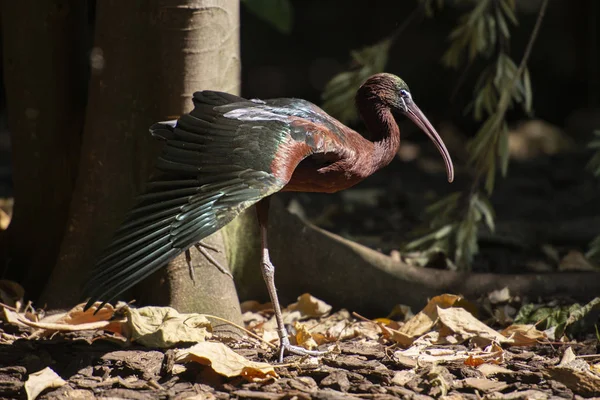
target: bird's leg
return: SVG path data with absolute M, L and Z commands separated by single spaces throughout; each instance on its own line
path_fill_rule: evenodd
M 304 355 L 316 356 L 326 354 L 326 352 L 318 351 L 313 351 L 297 346 L 291 345 L 289 339 L 287 331 L 285 327 L 275 285 L 274 276 L 275 268 L 270 260 L 267 242 L 267 226 L 268 220 L 269 198 L 267 197 L 259 202 L 256 206 L 261 236 L 261 248 L 262 252 L 261 265 L 261 269 L 274 310 L 277 324 L 277 331 L 280 341 L 279 362 L 283 362 L 283 356 L 285 351 L 298 355 Z

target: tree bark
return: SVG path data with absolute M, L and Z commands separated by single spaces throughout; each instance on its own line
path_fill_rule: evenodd
M 175 118 L 192 108 L 191 96 L 194 91 L 204 89 L 218 89 L 236 93 L 239 89 L 239 3 L 234 0 L 157 0 L 145 2 L 126 2 L 115 0 L 97 2 L 95 42 L 92 54 L 92 71 L 79 174 L 71 208 L 67 235 L 64 240 L 59 261 L 42 298 L 52 307 L 66 307 L 81 300 L 81 285 L 87 278 L 95 258 L 106 244 L 152 172 L 160 143 L 147 132 L 153 122 Z M 197 279 L 208 287 L 219 287 L 219 293 L 195 289 L 186 268 L 178 268 L 179 260 L 158 276 L 145 282 L 133 292 L 145 293 L 144 302 L 169 304 L 183 311 L 209 312 L 239 321 L 241 315 L 233 282 L 215 268 L 204 268 Z M 219 296 L 222 301 L 207 308 L 209 300 Z M 194 266 L 205 261 L 192 252 Z M 193 302 L 188 298 L 182 300 L 178 294 L 195 295 Z M 166 298 L 159 292 L 170 293 Z
M 85 2 L 80 0 L 18 1 L 3 0 L 1 4 L 3 47 L 3 61 L 9 129 L 11 133 L 14 196 L 15 200 L 14 216 L 8 230 L 2 236 L 4 276 L 22 283 L 30 297 L 39 294 L 50 274 L 58 256 L 75 180 L 85 105 L 87 85 L 86 51 L 87 45 L 87 19 Z

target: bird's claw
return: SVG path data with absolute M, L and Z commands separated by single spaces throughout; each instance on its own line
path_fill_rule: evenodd
M 309 350 L 299 346 L 291 345 L 287 337 L 283 340 L 281 340 L 279 354 L 279 362 L 282 363 L 285 352 L 286 353 L 302 356 L 313 356 L 313 357 L 326 355 L 330 352 L 326 351 Z
M 202 242 L 197 242 L 194 246 L 198 252 L 199 252 L 211 263 L 222 273 L 228 276 L 233 279 L 232 274 L 215 259 L 208 253 L 206 249 L 209 249 L 215 252 L 220 253 L 218 249 L 206 244 Z

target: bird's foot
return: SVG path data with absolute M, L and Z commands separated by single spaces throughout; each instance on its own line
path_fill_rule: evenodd
M 288 338 L 286 333 L 286 336 L 280 338 L 279 362 L 282 363 L 283 361 L 284 355 L 287 351 L 287 353 L 301 356 L 311 356 L 315 357 L 318 356 L 322 356 L 327 354 L 330 352 L 325 351 L 309 350 L 299 346 L 291 345 Z
M 198 242 L 194 245 L 197 250 L 200 253 L 211 263 L 222 273 L 228 276 L 233 279 L 232 274 L 215 259 L 208 253 L 207 249 L 219 253 L 220 251 L 216 248 L 206 244 L 202 242 Z
M 285 352 L 296 355 L 305 356 L 313 356 L 313 357 L 325 355 L 329 353 L 326 351 L 308 350 L 304 348 L 299 346 L 295 346 L 288 343 L 287 345 L 283 345 L 280 350 L 279 358 L 279 362 L 283 362 L 283 356 Z

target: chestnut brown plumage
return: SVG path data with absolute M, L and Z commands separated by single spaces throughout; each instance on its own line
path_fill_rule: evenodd
M 310 102 L 291 98 L 249 100 L 223 92 L 203 91 L 193 94 L 194 109 L 177 120 L 154 124 L 150 129 L 152 134 L 167 142 L 156 166 L 165 174 L 150 183 L 96 265 L 86 289 L 90 306 L 97 300 L 108 302 L 161 267 L 196 243 L 223 227 L 245 209 L 256 203 L 262 241 L 262 272 L 275 310 L 281 347 L 279 358 L 281 362 L 285 350 L 297 354 L 320 354 L 290 345 L 282 318 L 274 282 L 274 268 L 269 257 L 267 240 L 268 197 L 277 191 L 334 192 L 351 187 L 390 163 L 396 155 L 400 142 L 400 131 L 395 118 L 403 115 L 409 118 L 429 136 L 444 158 L 449 183 L 453 180 L 454 172 L 450 155 L 436 131 L 414 102 L 405 81 L 394 75 L 384 73 L 371 76 L 357 91 L 356 101 L 359 112 L 372 136 L 372 142 L 341 123 Z

